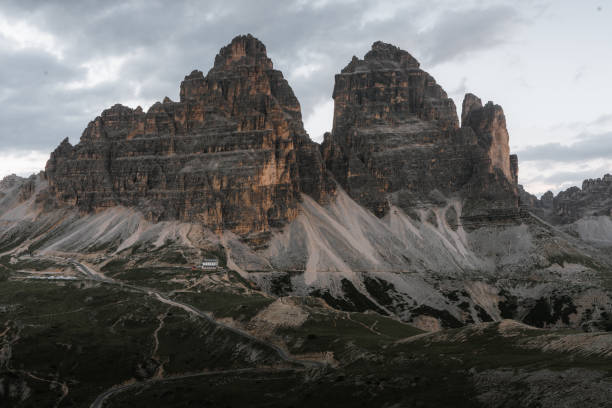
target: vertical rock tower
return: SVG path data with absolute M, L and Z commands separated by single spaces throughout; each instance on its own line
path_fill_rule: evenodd
M 82 210 L 90 211 L 115 205 L 136 206 L 153 220 L 172 219 L 200 222 L 214 230 L 230 230 L 256 242 L 265 239 L 271 228 L 283 225 L 296 217 L 298 200 L 302 191 L 325 203 L 333 185 L 327 180 L 317 145 L 310 140 L 303 127 L 300 106 L 292 90 L 280 71 L 274 69 L 263 44 L 251 35 L 237 37 L 216 56 L 213 67 L 205 77 L 201 71 L 194 71 L 181 83 L 179 103 L 166 99 L 153 105 L 147 112 L 118 105 L 106 110 L 87 126 L 78 144 L 73 147 L 65 139 L 52 154 L 46 168 L 52 195 L 60 202 L 77 206 Z
M 460 128 L 454 103 L 430 75 L 421 69 L 418 61 L 407 52 L 389 44 L 376 42 L 362 60 L 356 57 L 336 76 L 333 96 L 335 104 L 333 130 L 325 136 L 322 151 L 326 166 L 352 197 L 380 217 L 388 211 L 390 202 L 409 211 L 415 207 L 438 203 L 441 196 L 460 196 L 464 201 L 467 216 L 485 216 L 495 209 L 510 213 L 518 211 L 518 193 L 516 185 L 517 162 L 509 156 L 508 135 L 502 108 L 491 103 L 483 107 L 478 98 L 468 93 L 464 102 L 463 124 Z

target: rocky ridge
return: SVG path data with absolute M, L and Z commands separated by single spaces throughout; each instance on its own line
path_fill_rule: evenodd
M 535 196 L 528 193 L 521 188 L 521 203 L 543 218 L 555 224 L 569 224 L 585 217 L 612 216 L 612 174 L 605 174 L 602 178 L 590 179 L 584 180 L 581 188 L 577 187 L 572 187 L 560 192 L 555 196 L 550 190 L 542 195 L 540 199 Z
M 538 199 L 535 195 L 530 194 L 520 187 L 520 201 L 522 207 L 560 229 L 592 245 L 599 247 L 612 248 L 612 175 L 607 174 L 600 178 L 583 180 L 582 188 L 572 187 L 555 195 L 549 190 Z

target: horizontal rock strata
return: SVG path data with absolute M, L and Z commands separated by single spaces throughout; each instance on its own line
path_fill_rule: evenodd
M 439 203 L 440 197 L 458 195 L 466 199 L 466 216 L 485 216 L 493 212 L 514 215 L 518 208 L 518 191 L 516 186 L 518 167 L 517 160 L 509 155 L 508 136 L 503 109 L 489 102 L 484 107 L 478 98 L 470 94 L 466 95 L 463 105 L 462 124 L 460 128 L 454 103 L 429 74 L 419 68 L 419 63 L 409 53 L 389 44 L 376 42 L 362 60 L 356 57 L 336 76 L 333 96 L 335 104 L 333 131 L 325 136 L 322 151 L 328 169 L 353 198 L 379 216 L 386 214 L 391 203 L 409 211 L 413 207 Z
M 200 222 L 214 230 L 230 230 L 243 236 L 257 237 L 294 219 L 297 214 L 297 204 L 303 191 L 324 203 L 333 189 L 325 173 L 317 145 L 310 140 L 303 127 L 299 103 L 281 72 L 274 69 L 263 44 L 251 35 L 237 37 L 217 55 L 213 67 L 205 77 L 201 71 L 194 71 L 183 80 L 180 90 L 180 101 L 174 102 L 167 98 L 153 105 L 147 112 L 118 105 L 106 110 L 88 126 L 77 145 L 72 147 L 65 139 L 53 153 L 46 167 L 52 193 L 58 201 L 89 211 L 116 205 L 137 206 L 153 220 L 176 219 Z

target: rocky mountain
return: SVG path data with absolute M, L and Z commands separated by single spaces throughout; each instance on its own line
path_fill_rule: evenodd
M 85 212 L 121 205 L 139 208 L 150 220 L 176 219 L 201 223 L 214 231 L 232 231 L 256 243 L 265 238 L 272 228 L 282 226 L 297 217 L 297 205 L 302 192 L 323 203 L 327 201 L 334 188 L 326 174 L 317 146 L 310 140 L 303 127 L 299 103 L 281 72 L 274 69 L 263 44 L 251 35 L 237 37 L 219 52 L 212 68 L 206 76 L 197 70 L 186 76 L 180 87 L 180 101 L 174 102 L 167 98 L 151 106 L 146 113 L 139 107 L 134 109 L 119 105 L 112 106 L 89 124 L 77 145 L 71 146 L 66 138 L 52 154 L 45 168 L 51 194 L 58 203 L 74 206 Z
M 335 77 L 333 128 L 320 146 L 310 140 L 303 128 L 299 103 L 281 73 L 274 69 L 263 44 L 250 35 L 240 36 L 221 49 L 207 75 L 197 70 L 184 78 L 178 103 L 165 99 L 147 111 L 115 105 L 90 123 L 75 147 L 64 141 L 51 155 L 44 173 L 27 180 L 10 178 L 2 183 L 0 254 L 87 254 L 97 262 L 128 261 L 135 250 L 159 251 L 176 246 L 186 261 L 197 263 L 203 254 L 222 258 L 247 281 L 270 295 L 317 296 L 336 308 L 361 312 L 372 310 L 430 330 L 510 318 L 540 327 L 569 326 L 593 330 L 604 326 L 612 309 L 612 297 L 606 286 L 612 259 L 580 234 L 554 227 L 540 218 L 535 200 L 532 216 L 523 204 L 528 196 L 518 188 L 518 160 L 509 151 L 509 137 L 502 108 L 468 93 L 462 103 L 461 124 L 453 101 L 408 52 L 378 41 L 362 60 L 356 57 Z
M 510 153 L 506 119 L 501 107 L 470 94 L 464 96 L 460 121 L 453 101 L 408 52 L 378 41 L 362 59 L 356 57 L 335 77 L 333 127 L 320 146 L 310 140 L 303 127 L 299 103 L 281 72 L 274 69 L 263 44 L 250 35 L 237 37 L 220 51 L 206 76 L 197 70 L 184 77 L 178 103 L 166 98 L 145 111 L 115 104 L 90 123 L 74 147 L 65 139 L 50 156 L 45 171 L 27 178 L 8 176 L 0 182 L 0 406 L 209 406 L 447 406 L 470 407 L 527 406 L 603 406 L 611 400 L 612 316 L 612 176 L 586 181 L 582 187 L 537 199 L 518 186 L 518 158 Z M 220 268 L 206 271 L 194 267 L 213 256 Z
M 487 215 L 497 211 L 505 215 L 517 214 L 516 165 L 511 168 L 505 119 L 501 107 L 490 104 L 483 106 L 474 95 L 466 95 L 461 128 L 453 102 L 411 55 L 391 45 L 377 42 L 363 60 L 355 58 L 336 76 L 334 128 L 321 147 L 323 159 L 303 128 L 299 103 L 281 73 L 274 69 L 263 44 L 251 36 L 240 36 L 222 49 L 206 77 L 199 71 L 194 71 L 182 81 L 179 102 L 168 100 L 154 104 L 147 112 L 116 105 L 90 123 L 75 147 L 65 139 L 52 154 L 46 168 L 51 193 L 56 201 L 88 211 L 120 205 L 138 208 L 152 220 L 176 219 L 201 223 L 214 231 L 228 230 L 261 244 L 274 227 L 281 227 L 295 218 L 301 192 L 321 203 L 327 202 L 335 189 L 326 167 L 349 195 L 380 217 L 387 213 L 390 204 L 398 205 L 407 212 L 418 206 L 439 202 L 442 196 L 455 196 L 467 199 L 464 216 Z
M 326 135 L 321 147 L 326 166 L 351 197 L 381 218 L 394 204 L 410 214 L 415 208 L 443 202 L 443 197 L 460 197 L 465 200 L 464 217 L 493 215 L 496 211 L 510 217 L 518 213 L 517 169 L 516 158 L 510 157 L 505 119 L 501 107 L 489 103 L 483 107 L 479 99 L 471 94 L 466 95 L 463 105 L 462 123 L 460 128 L 454 103 L 429 74 L 419 68 L 419 62 L 407 52 L 389 44 L 375 42 L 362 61 L 356 57 L 335 77 L 334 98 L 334 126 L 332 132 Z
M 583 180 L 582 188 L 572 187 L 555 195 L 550 190 L 542 195 L 540 199 L 520 188 L 520 197 L 521 205 L 548 222 L 590 243 L 599 246 L 612 247 L 612 175 L 607 174 L 600 178 Z
M 528 193 L 521 189 L 521 202 L 531 210 L 554 224 L 569 224 L 585 217 L 612 216 L 612 174 L 606 174 L 601 178 L 584 180 L 582 184 L 582 188 L 576 187 L 572 187 L 564 191 L 559 192 L 556 196 L 550 191 L 542 195 L 540 199 Z

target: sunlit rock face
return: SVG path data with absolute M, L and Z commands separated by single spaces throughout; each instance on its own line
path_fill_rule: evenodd
M 303 192 L 324 203 L 333 190 L 331 181 L 326 177 L 318 147 L 310 140 L 303 127 L 299 102 L 281 72 L 274 69 L 263 44 L 251 35 L 237 37 L 216 56 L 214 66 L 205 77 L 201 71 L 194 71 L 185 77 L 180 89 L 180 101 L 174 102 L 167 98 L 153 105 L 147 112 L 118 105 L 106 110 L 87 126 L 78 144 L 73 147 L 66 140 L 53 152 L 46 168 L 52 194 L 61 202 L 89 211 L 116 205 L 137 206 L 152 219 L 176 219 L 200 222 L 214 230 L 229 230 L 255 241 L 262 239 L 274 227 L 281 226 L 297 217 L 297 204 Z
M 460 127 L 454 102 L 409 53 L 391 45 L 376 41 L 362 60 L 355 57 L 337 76 L 333 94 L 335 103 L 333 128 L 320 147 L 310 140 L 303 127 L 299 102 L 281 72 L 274 69 L 263 44 L 253 36 L 238 36 L 216 56 L 213 68 L 206 75 L 196 70 L 185 77 L 180 89 L 180 101 L 175 102 L 167 98 L 151 106 L 147 112 L 118 105 L 106 110 L 88 126 L 77 145 L 73 146 L 66 140 L 53 152 L 46 168 L 51 197 L 60 203 L 91 211 L 119 205 L 136 207 L 152 220 L 175 219 L 200 223 L 215 231 L 230 230 L 257 245 L 264 242 L 274 228 L 281 227 L 296 218 L 302 194 L 307 194 L 323 205 L 333 199 L 336 182 L 355 200 L 381 218 L 393 204 L 410 213 L 416 208 L 430 205 L 439 206 L 452 197 L 464 200 L 462 217 L 487 217 L 493 212 L 507 217 L 518 210 L 517 159 L 509 155 L 508 136 L 502 108 L 491 103 L 484 105 L 473 95 L 466 95 Z
M 392 45 L 376 42 L 362 60 L 356 57 L 336 76 L 333 96 L 335 104 L 333 131 L 325 136 L 322 151 L 328 169 L 353 198 L 379 216 L 386 214 L 391 203 L 408 211 L 412 208 L 439 202 L 441 197 L 458 195 L 466 199 L 465 216 L 485 216 L 496 210 L 499 214 L 511 215 L 517 212 L 518 206 L 517 174 L 518 164 L 515 156 L 511 159 L 505 120 L 501 107 L 491 103 L 484 106 L 474 95 L 468 94 L 464 103 L 463 124 L 460 128 L 454 103 L 429 74 L 419 68 L 417 60 L 408 53 Z
M 472 94 L 466 94 L 464 99 L 462 113 L 462 126 L 467 127 L 471 127 L 478 135 L 482 145 L 487 151 L 488 157 L 490 161 L 490 172 L 497 168 L 505 175 L 509 182 L 513 182 L 517 171 L 511 165 L 511 161 L 509 145 L 509 137 L 506 126 L 506 121 L 505 116 L 501 107 L 490 102 L 483 106 L 479 98 Z

